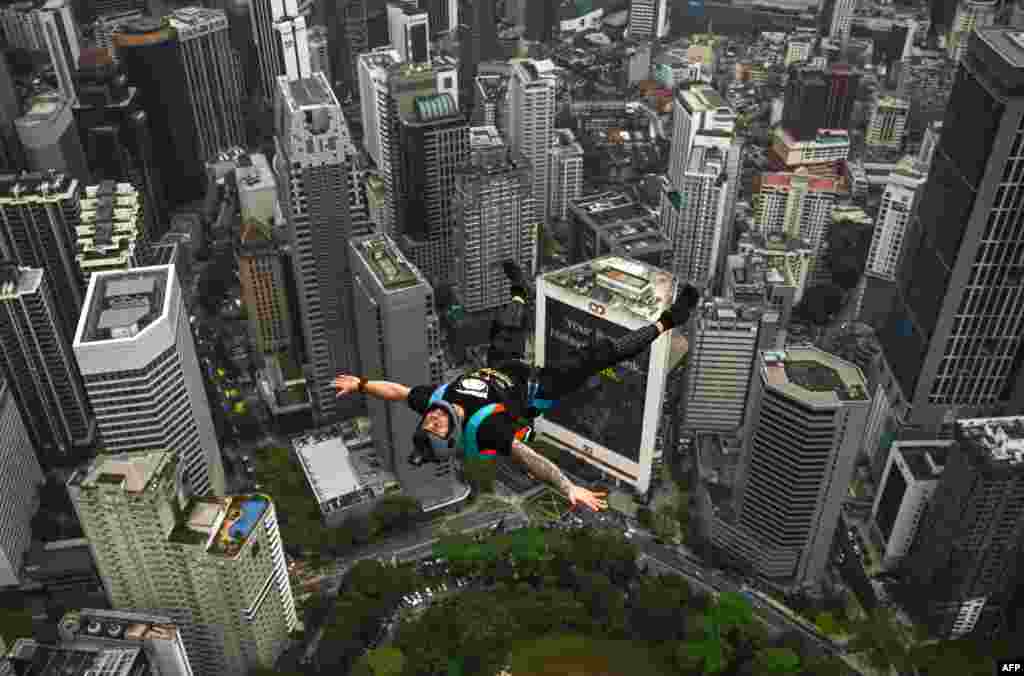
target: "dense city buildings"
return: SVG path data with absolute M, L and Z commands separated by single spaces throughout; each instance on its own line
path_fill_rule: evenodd
M 479 69 L 479 64 L 500 57 L 501 46 L 498 40 L 496 6 L 495 1 L 462 0 L 458 5 L 453 18 L 448 11 L 449 26 L 461 28 L 459 37 L 460 49 L 459 53 L 460 101 L 463 107 L 468 109 L 473 107 L 475 103 L 474 92 L 475 82 Z M 455 0 L 435 0 L 435 4 L 450 3 L 455 6 Z M 438 30 L 439 26 L 433 26 L 434 30 Z
M 121 272 L 99 272 L 92 275 L 73 347 L 96 420 L 103 451 L 113 453 L 170 447 L 181 453 L 185 476 L 197 495 L 225 495 L 225 479 L 220 446 L 215 432 L 180 282 L 173 266 L 139 268 Z
M 194 672 L 182 638 L 181 630 L 167 617 L 145 613 L 102 609 L 83 609 L 66 612 L 58 624 L 58 636 L 66 647 L 78 650 L 93 648 L 115 648 L 127 649 L 140 648 L 153 672 L 162 676 L 193 676 Z
M 866 144 L 870 147 L 883 148 L 893 150 L 901 150 L 910 109 L 910 103 L 903 99 L 887 96 L 879 99 L 875 104 L 871 114 L 866 136 Z
M 443 382 L 444 372 L 439 318 L 434 309 L 434 290 L 428 281 L 402 253 L 396 243 L 385 235 L 373 235 L 353 240 L 349 252 L 355 282 L 354 303 L 362 317 L 377 317 L 360 323 L 358 335 L 362 372 L 372 379 L 406 383 L 410 386 Z M 420 417 L 405 405 L 368 398 L 367 407 L 374 431 L 373 444 L 377 454 L 386 469 L 397 477 L 405 494 L 418 500 L 426 511 L 438 509 L 466 498 L 469 489 L 457 477 L 457 463 L 453 458 L 434 464 L 413 465 L 406 460 L 412 452 L 412 436 Z
M 14 122 L 24 153 L 27 168 L 38 173 L 52 170 L 62 172 L 82 181 L 88 177 L 87 163 L 76 128 L 71 103 L 57 93 L 37 96 L 26 113 Z
M 583 149 L 570 129 L 555 129 L 550 154 L 550 205 L 548 211 L 550 219 L 566 219 L 570 205 L 580 197 L 582 191 L 583 175 Z
M 998 0 L 960 0 L 957 6 L 955 15 L 946 42 L 949 57 L 956 65 L 967 51 L 971 35 L 977 29 L 993 26 L 996 22 L 999 5 Z
M 5 587 L 19 584 L 23 564 L 30 546 L 32 534 L 30 524 L 38 508 L 38 488 L 45 480 L 35 452 L 35 447 L 29 434 L 23 417 L 7 383 L 0 377 L 0 517 L 4 525 L 0 540 L 0 585 Z
M 242 221 L 238 252 L 240 296 L 248 315 L 248 321 L 253 344 L 260 353 L 270 354 L 288 350 L 292 345 L 292 319 L 289 309 L 282 244 L 269 223 L 251 219 Z
M 39 24 L 39 29 L 44 37 L 48 54 L 56 77 L 58 91 L 62 99 L 69 105 L 74 105 L 76 98 L 76 89 L 74 83 L 74 76 L 78 63 L 80 52 L 79 31 L 75 21 L 72 4 L 69 0 L 48 0 L 39 6 L 34 14 Z
M 990 634 L 1004 623 L 1009 601 L 1021 576 L 1020 562 L 1021 540 L 1024 533 L 1024 418 L 1016 417 L 961 419 L 955 423 L 954 444 L 949 448 L 942 473 L 906 566 L 913 598 L 908 598 L 908 611 L 924 622 L 930 631 L 941 637 L 957 637 L 972 632 L 982 635 Z
M 354 344 L 354 317 L 351 313 L 351 286 L 348 257 L 335 254 L 346 246 L 351 235 L 352 222 L 349 193 L 352 189 L 351 160 L 351 143 L 347 124 L 339 104 L 322 73 L 315 73 L 310 77 L 289 81 L 287 77 L 279 77 L 278 115 L 276 135 L 277 153 L 274 161 L 278 184 L 282 186 L 282 209 L 288 222 L 293 265 L 304 344 L 304 363 L 308 368 L 307 378 L 315 419 L 326 422 L 334 421 L 344 403 L 336 399 L 333 381 L 336 374 L 354 371 L 358 363 L 358 354 Z
M 572 263 L 581 263 L 607 255 L 617 255 L 627 257 L 655 267 L 671 269 L 674 252 L 671 242 L 662 231 L 657 218 L 651 209 L 640 203 L 632 195 L 619 191 L 609 191 L 587 195 L 573 202 L 569 208 L 569 221 L 573 234 L 570 256 Z
M 1021 221 L 1013 216 L 1013 195 L 1024 189 L 1015 169 L 1023 161 L 1017 159 L 1024 115 L 1024 96 L 1002 94 L 1024 78 L 1024 41 L 1017 43 L 1018 35 L 1006 29 L 980 29 L 960 64 L 946 121 L 904 245 L 903 260 L 896 275 L 898 291 L 889 315 L 878 333 L 899 388 L 910 407 L 908 425 L 930 434 L 950 435 L 952 416 L 989 415 L 1008 405 L 1019 407 L 1024 395 L 1024 349 L 1019 338 L 1024 332 L 1024 306 L 1017 290 L 1023 270 L 1012 252 L 1019 249 Z
M 110 605 L 115 609 L 166 615 L 180 630 L 192 669 L 197 676 L 219 674 L 242 676 L 254 667 L 270 668 L 286 648 L 289 632 L 296 628 L 297 618 L 273 502 L 267 495 L 255 494 L 215 497 L 193 492 L 182 473 L 177 452 L 157 450 L 101 455 L 69 477 L 67 490 L 92 549 Z
M 760 233 L 767 235 L 779 233 L 791 238 L 801 239 L 809 244 L 815 251 L 821 246 L 832 211 L 838 200 L 846 191 L 842 179 L 834 176 L 812 176 L 802 167 L 796 174 L 778 173 L 763 174 L 759 180 L 755 178 L 756 200 L 756 220 Z
M 637 40 L 652 40 L 664 38 L 669 28 L 669 10 L 667 0 L 631 0 L 629 7 L 629 16 L 628 33 L 631 38 Z
M 501 267 L 503 261 L 513 261 L 520 265 L 533 263 L 534 235 L 529 217 L 531 203 L 529 197 L 532 176 L 531 167 L 525 157 L 514 155 L 494 126 L 470 128 L 470 162 L 457 169 L 456 220 L 452 263 L 455 267 L 455 285 L 463 308 L 471 312 L 501 307 L 509 301 L 509 283 Z

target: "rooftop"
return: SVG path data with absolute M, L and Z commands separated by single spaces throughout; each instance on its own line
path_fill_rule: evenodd
M 649 209 L 640 203 L 631 195 L 621 192 L 608 191 L 603 193 L 585 196 L 571 203 L 569 209 L 593 225 L 604 226 L 616 223 L 641 219 L 649 217 L 651 213 Z
M 1019 69 L 1024 68 L 1024 31 L 992 27 L 978 28 L 976 32 L 980 39 L 989 45 L 1012 66 Z
M 446 93 L 427 96 L 417 96 L 414 103 L 418 119 L 423 122 L 429 122 L 459 115 L 459 110 L 455 103 L 454 98 L 449 94 Z
M 166 266 L 142 268 L 127 271 L 105 272 L 96 273 L 91 278 L 89 295 L 91 302 L 87 309 L 81 338 L 82 342 L 97 342 L 134 337 L 162 315 L 171 274 L 173 268 Z
M 805 403 L 831 405 L 851 401 L 867 401 L 867 397 L 864 376 L 858 367 L 815 347 L 795 347 L 782 351 L 766 351 L 762 353 L 764 362 L 762 375 L 768 385 Z
M 492 148 L 505 147 L 505 143 L 498 129 L 493 125 L 486 125 L 484 126 L 475 126 L 470 128 L 470 142 L 472 150 L 478 150 Z
M 20 267 L 12 261 L 0 261 L 0 300 L 11 298 L 33 293 L 38 289 L 43 277 L 43 269 Z
M 911 445 L 906 442 L 896 442 L 894 446 L 902 456 L 907 467 L 916 481 L 938 480 L 945 464 L 949 449 L 953 441 L 923 445 Z
M 23 200 L 36 201 L 58 201 L 69 197 L 78 184 L 77 180 L 64 174 L 56 172 L 41 173 L 6 174 L 0 175 L 0 204 Z
M 290 98 L 298 109 L 310 108 L 326 106 L 337 106 L 338 103 L 333 93 L 327 85 L 326 80 L 322 73 L 314 73 L 312 77 L 288 81 L 288 89 Z
M 679 96 L 691 112 L 707 112 L 718 111 L 731 113 L 733 112 L 729 105 L 715 89 L 709 85 L 701 83 L 679 88 Z
M 565 290 L 585 300 L 612 307 L 620 307 L 649 321 L 654 321 L 663 309 L 671 304 L 674 279 L 670 273 L 638 261 L 616 256 L 605 256 L 545 274 L 543 278 L 547 283 Z
M 367 453 L 351 451 L 343 438 L 340 427 L 313 431 L 293 441 L 293 447 L 307 480 L 321 508 L 335 500 L 366 490 L 368 485 L 396 480 L 391 473 L 378 467 L 379 463 L 369 458 Z M 372 451 L 368 455 L 376 458 Z
M 376 235 L 356 242 L 354 246 L 357 252 L 368 265 L 386 291 L 394 291 L 418 285 L 420 280 L 416 273 L 402 255 L 393 242 L 388 240 L 384 235 Z
M 1024 416 L 1010 416 L 1012 417 L 964 419 L 957 421 L 957 437 L 962 441 L 982 450 L 993 463 L 1016 465 L 1024 463 Z
M 95 487 L 101 485 L 108 487 L 117 487 L 126 492 L 138 494 L 144 492 L 153 480 L 171 469 L 175 460 L 173 454 L 163 450 L 154 450 L 108 455 L 98 455 L 86 469 L 77 471 L 68 483 L 84 488 Z
M 138 662 L 142 656 L 142 649 L 138 647 L 93 647 L 95 648 L 52 646 L 39 644 L 35 640 L 21 638 L 16 641 L 9 654 L 14 672 L 18 676 L 100 676 L 126 676 L 139 668 Z
M 61 632 L 75 639 L 80 638 L 101 637 L 128 641 L 165 640 L 173 640 L 178 633 L 178 629 L 169 618 L 142 613 L 126 612 L 111 610 L 96 610 L 84 609 L 80 611 L 72 611 L 65 614 L 59 625 Z
M 240 495 L 220 498 L 214 497 L 192 498 L 182 513 L 183 518 L 171 533 L 169 540 L 181 544 L 204 545 L 206 553 L 232 558 L 236 556 L 247 541 L 270 505 L 270 499 L 263 495 Z

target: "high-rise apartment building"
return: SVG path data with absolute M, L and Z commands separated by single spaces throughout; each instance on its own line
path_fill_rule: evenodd
M 114 609 L 165 615 L 179 627 L 190 664 L 196 676 L 242 676 L 255 667 L 271 668 L 288 644 L 288 634 L 298 623 L 274 506 L 268 495 L 256 494 L 220 497 L 200 496 L 190 490 L 175 451 L 155 450 L 99 456 L 70 477 L 66 486 L 93 553 L 110 604 Z
M 44 464 L 68 457 L 72 448 L 85 446 L 93 440 L 95 430 L 86 395 L 68 338 L 62 331 L 56 300 L 51 293 L 47 276 L 42 269 L 21 267 L 10 261 L 0 262 L 0 370 L 21 410 L 40 458 Z
M 507 102 L 509 78 L 508 74 L 492 73 L 484 73 L 478 75 L 475 80 L 473 94 L 474 100 L 472 118 L 474 124 L 484 126 L 492 125 L 497 127 L 499 131 L 507 134 L 507 119 L 508 109 Z
M 667 33 L 669 25 L 669 10 L 667 0 L 631 0 L 629 8 L 628 36 L 633 40 L 655 40 L 663 38 Z
M 254 220 L 242 220 L 238 247 L 239 277 L 242 302 L 247 311 L 252 342 L 256 349 L 265 354 L 275 353 L 288 349 L 292 342 L 292 321 L 288 306 L 287 285 L 285 276 L 282 244 L 275 235 L 270 224 Z
M 912 215 L 917 202 L 917 197 L 926 178 L 923 167 L 909 157 L 901 161 L 889 176 L 876 217 L 871 244 L 865 268 L 866 273 L 884 280 L 895 281 L 899 265 L 902 258 Z
M 551 61 L 525 60 L 515 64 L 509 84 L 507 141 L 514 152 L 524 155 L 531 164 L 533 172 L 532 183 L 533 215 L 529 222 L 541 225 L 546 224 L 549 205 L 550 171 L 548 157 L 553 139 L 557 81 Z M 535 269 L 532 265 L 528 268 L 524 267 L 528 272 Z
M 37 490 L 44 481 L 44 476 L 37 459 L 35 449 L 18 406 L 6 382 L 0 377 L 0 516 L 3 520 L 4 528 L 0 535 L 0 585 L 7 587 L 19 585 L 22 565 L 31 543 L 32 534 L 30 524 L 38 508 Z
M 176 32 L 172 27 L 152 18 L 143 18 L 124 23 L 113 37 L 122 71 L 130 84 L 138 88 L 139 103 L 147 115 L 153 151 L 153 158 L 165 187 L 168 210 L 201 198 L 205 189 L 204 160 L 199 153 L 195 115 L 191 107 L 191 96 Z
M 961 0 L 957 6 L 956 11 L 950 31 L 947 37 L 946 45 L 949 57 L 956 63 L 960 60 L 967 51 L 970 38 L 975 29 L 993 26 L 996 22 L 1000 6 L 999 0 Z
M 157 242 L 166 231 L 170 215 L 167 206 L 165 190 L 154 154 L 148 115 L 139 105 L 140 97 L 137 87 L 129 86 L 106 49 L 84 49 L 76 76 L 78 99 L 73 111 L 92 182 L 100 183 L 109 179 L 116 182 L 129 181 L 141 192 L 141 199 L 146 207 L 143 240 Z
M 1024 311 L 1020 283 L 1024 276 L 1024 222 L 1016 215 L 1016 198 L 1024 189 L 1021 150 L 1024 139 L 1024 95 L 1005 94 L 1024 81 L 1024 38 L 1009 29 L 980 28 L 961 61 L 942 134 L 907 235 L 902 262 L 897 273 L 897 292 L 887 320 L 879 328 L 879 339 L 900 391 L 911 407 L 906 424 L 947 439 L 952 417 L 997 415 L 1005 404 L 1017 411 L 1024 400 Z
M 662 228 L 674 247 L 673 272 L 676 277 L 702 285 L 718 285 L 718 272 L 723 269 L 729 243 L 732 238 L 732 216 L 739 185 L 740 147 L 735 138 L 735 114 L 713 88 L 702 83 L 691 83 L 676 89 L 674 104 L 674 129 L 669 161 L 669 174 L 661 195 Z
M 0 247 L 9 259 L 24 267 L 45 269 L 48 284 L 55 301 L 60 327 L 67 340 L 72 339 L 82 305 L 83 289 L 75 255 L 76 247 L 75 235 L 80 211 L 80 185 L 78 181 L 65 175 L 51 172 L 0 177 Z
M 780 126 L 775 131 L 768 153 L 769 166 L 773 171 L 792 173 L 803 167 L 812 175 L 839 175 L 843 173 L 840 163 L 847 160 L 851 147 L 849 133 L 843 130 L 830 130 L 820 129 L 812 139 L 801 142 Z
M 74 649 L 93 648 L 141 648 L 152 670 L 160 676 L 194 676 L 195 672 L 192 668 L 180 629 L 167 617 L 152 614 L 104 609 L 83 609 L 66 612 L 57 627 L 59 637 L 66 646 Z
M 281 191 L 281 206 L 289 224 L 294 274 L 298 297 L 305 352 L 303 362 L 308 367 L 307 381 L 316 421 L 329 422 L 339 414 L 341 405 L 335 395 L 333 380 L 338 372 L 353 372 L 358 361 L 353 328 L 357 319 L 351 312 L 351 278 L 347 256 L 340 255 L 352 234 L 350 205 L 352 148 L 347 125 L 339 104 L 323 73 L 314 73 L 310 77 L 289 81 L 287 77 L 278 78 L 275 172 Z
M 759 350 L 775 348 L 775 336 L 779 328 L 779 313 L 754 306 L 746 306 L 718 298 L 704 305 L 689 332 L 689 352 L 683 410 L 683 428 L 691 432 L 720 432 L 733 435 L 740 430 L 746 408 L 755 361 Z
M 955 443 L 950 449 L 941 478 L 907 561 L 908 597 L 908 611 L 922 621 L 933 633 L 945 638 L 955 638 L 972 632 L 986 634 L 999 629 L 1021 575 L 1021 544 L 1024 539 L 1024 416 L 960 420 L 955 423 Z
M 570 129 L 556 129 L 549 154 L 550 160 L 550 188 L 549 193 L 550 205 L 548 211 L 550 219 L 563 219 L 567 217 L 570 204 L 579 198 L 582 192 L 583 174 L 583 149 Z
M 88 178 L 88 167 L 74 120 L 71 104 L 57 93 L 36 97 L 26 114 L 16 120 L 15 125 L 20 139 L 28 170 L 43 172 L 51 170 L 62 172 L 81 180 Z
M 765 174 L 755 181 L 756 196 L 755 218 L 759 231 L 765 235 L 780 233 L 788 237 L 804 240 L 815 252 L 820 248 L 824 240 L 831 213 L 839 198 L 846 192 L 842 179 L 834 176 L 813 176 L 802 169 L 795 173 L 775 173 Z
M 308 40 L 307 19 L 303 16 L 292 16 L 287 14 L 274 23 L 274 28 L 279 44 L 278 52 L 280 59 L 281 70 L 279 76 L 283 75 L 291 80 L 307 77 L 312 73 Z
M 870 147 L 898 150 L 902 148 L 906 128 L 910 111 L 910 102 L 904 99 L 888 96 L 883 96 L 876 102 L 870 117 L 865 142 Z
M 901 564 L 914 543 L 922 518 L 926 514 L 933 495 L 939 484 L 949 451 L 954 441 L 918 440 L 892 443 L 879 483 L 872 509 L 870 522 L 871 534 L 881 545 L 882 567 L 889 570 L 895 569 Z
M 784 60 L 784 64 L 787 68 L 791 65 L 801 63 L 807 60 L 811 56 L 813 47 L 813 42 L 803 38 L 793 39 L 788 41 Z
M 175 268 L 169 265 L 114 272 L 102 272 L 92 275 L 73 346 L 74 351 L 96 419 L 103 449 L 110 453 L 156 448 L 174 449 L 181 453 L 187 479 L 197 495 L 225 495 L 225 478 L 220 452 L 194 344 L 190 322 Z
M 917 157 L 918 162 L 925 167 L 930 167 L 933 158 L 935 150 L 938 145 L 942 130 L 943 122 L 941 120 L 930 123 L 925 130 L 923 139 Z
M 366 318 L 358 327 L 361 372 L 372 378 L 420 384 L 440 382 L 443 378 L 443 364 L 439 320 L 435 312 L 433 289 L 429 283 L 401 252 L 395 242 L 384 234 L 356 238 L 349 248 L 354 281 L 354 303 L 360 316 Z M 412 450 L 411 441 L 419 417 L 405 406 L 369 399 L 367 406 L 375 431 L 373 436 L 377 454 L 398 478 L 406 494 L 419 500 L 425 511 L 441 508 L 465 498 L 469 491 L 456 477 L 457 461 L 453 459 L 437 464 L 411 465 L 407 459 Z
M 205 163 L 219 152 L 244 143 L 245 131 L 242 116 L 242 77 L 238 62 L 234 59 L 229 36 L 227 15 L 224 10 L 189 7 L 172 11 L 167 21 L 176 32 L 180 57 L 184 68 L 196 131 L 199 157 Z
M 430 63 L 430 39 L 429 16 L 427 12 L 419 9 L 415 0 L 390 0 L 387 5 L 387 12 L 389 35 L 391 45 L 399 54 L 402 61 L 419 64 Z
M 456 224 L 454 235 L 454 256 L 452 262 L 460 302 L 467 311 L 478 311 L 504 306 L 509 300 L 508 281 L 501 268 L 502 261 L 511 260 L 518 264 L 529 263 L 533 258 L 534 234 L 524 216 L 529 206 L 531 169 L 527 160 L 512 153 L 494 126 L 470 128 L 471 155 L 468 163 L 457 169 Z
M 289 64 L 307 78 L 309 73 L 309 51 L 306 18 L 297 0 L 255 0 L 249 4 L 250 24 L 252 28 L 263 98 L 266 104 L 273 104 L 278 91 L 277 78 L 289 72 Z
M 116 183 L 108 181 L 98 185 L 87 186 L 81 202 L 80 220 L 77 229 L 77 262 L 86 285 L 90 277 L 95 272 L 123 270 L 143 266 L 145 258 L 145 235 L 143 207 L 140 195 L 130 183 Z
M 736 551 L 762 575 L 782 586 L 797 587 L 815 583 L 825 571 L 842 502 L 847 495 L 870 404 L 860 368 L 813 347 L 797 347 L 778 352 L 761 352 L 757 360 L 746 415 L 742 458 L 737 474 L 735 498 Z

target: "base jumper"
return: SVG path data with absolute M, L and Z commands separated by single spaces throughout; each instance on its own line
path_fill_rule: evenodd
M 607 508 L 605 495 L 573 484 L 555 464 L 527 445 L 529 429 L 521 423 L 556 405 L 558 400 L 584 387 L 592 376 L 640 354 L 663 333 L 687 322 L 700 297 L 699 291 L 689 284 L 682 288 L 672 306 L 661 315 L 656 323 L 633 331 L 615 340 L 605 339 L 568 360 L 534 368 L 523 360 L 528 326 L 527 300 L 529 292 L 523 274 L 514 263 L 506 262 L 503 269 L 511 282 L 512 300 L 492 323 L 487 368 L 474 369 L 441 386 L 421 385 L 413 387 L 386 381 L 375 381 L 340 373 L 334 383 L 339 397 L 358 392 L 387 401 L 404 403 L 422 416 L 413 440 L 415 445 L 408 462 L 418 465 L 454 456 L 490 458 L 500 455 L 516 459 L 532 474 L 557 488 L 574 507 L 580 503 L 596 511 Z

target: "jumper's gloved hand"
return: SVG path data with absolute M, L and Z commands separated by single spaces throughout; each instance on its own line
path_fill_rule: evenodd
M 662 313 L 658 320 L 665 326 L 665 330 L 670 330 L 675 327 L 684 325 L 689 319 L 693 311 L 696 307 L 701 297 L 701 293 L 697 288 L 690 284 L 686 284 L 678 293 L 673 305 L 667 310 Z

